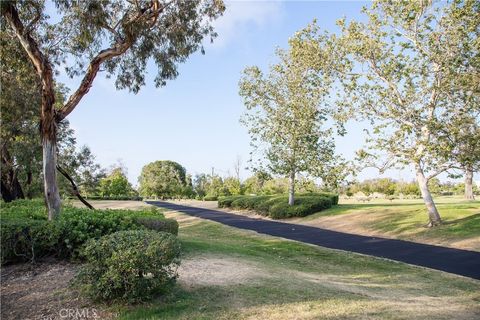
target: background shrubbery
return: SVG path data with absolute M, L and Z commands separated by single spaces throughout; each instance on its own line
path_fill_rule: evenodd
M 293 217 L 302 217 L 332 207 L 330 206 L 338 204 L 338 195 L 327 193 L 313 193 L 309 194 L 301 194 L 297 195 L 293 206 L 288 206 L 288 196 L 284 195 L 258 196 L 231 196 L 219 198 L 218 202 L 219 208 L 229 207 L 233 208 L 254 210 L 263 215 L 269 216 L 274 219 L 279 219 Z
M 1 227 L 1 264 L 15 262 L 32 261 L 46 255 L 62 258 L 77 258 L 84 244 L 90 239 L 98 239 L 102 236 L 125 230 L 148 229 L 169 232 L 173 234 L 178 234 L 178 223 L 174 220 L 165 218 L 161 212 L 155 208 L 137 211 L 127 210 L 90 210 L 64 206 L 62 213 L 58 219 L 52 222 L 47 221 L 47 215 L 43 201 L 39 200 L 21 200 L 2 204 L 2 209 L 0 217 Z

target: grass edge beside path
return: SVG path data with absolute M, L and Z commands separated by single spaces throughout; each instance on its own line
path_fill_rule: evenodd
M 254 319 L 258 318 L 273 319 L 340 318 L 345 319 L 363 317 L 378 319 L 406 319 L 410 318 L 435 319 L 473 319 L 480 316 L 480 281 L 381 259 L 327 249 L 237 229 L 170 211 L 166 216 L 176 218 L 180 224 L 179 236 L 184 250 L 183 260 L 187 268 L 193 262 L 197 269 L 189 270 L 196 276 L 180 278 L 175 293 L 146 305 L 124 310 L 120 319 Z M 240 282 L 235 281 L 238 274 L 249 275 Z M 231 275 L 220 270 L 233 270 Z M 213 259 L 215 264 L 207 264 Z M 220 284 L 217 279 L 224 279 Z

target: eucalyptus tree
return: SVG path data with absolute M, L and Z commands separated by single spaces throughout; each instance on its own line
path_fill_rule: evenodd
M 289 204 L 294 205 L 296 175 L 300 173 L 318 174 L 323 165 L 330 163 L 334 160 L 334 153 L 333 126 L 327 126 L 327 120 L 332 111 L 328 103 L 328 94 L 333 81 L 331 74 L 331 68 L 332 56 L 328 54 L 333 50 L 328 42 L 321 43 L 302 38 L 300 34 L 296 34 L 289 42 L 289 50 L 276 49 L 276 54 L 279 61 L 271 65 L 266 75 L 256 66 L 246 68 L 239 83 L 239 92 L 247 109 L 241 121 L 248 129 L 252 139 L 253 154 L 261 157 L 257 160 L 271 172 L 289 177 Z M 317 55 L 321 55 L 322 59 L 312 59 Z
M 88 92 L 100 70 L 105 71 L 107 76 L 116 78 L 115 84 L 118 89 L 128 89 L 136 93 L 145 82 L 147 63 L 152 59 L 159 69 L 154 84 L 161 86 L 178 75 L 177 64 L 185 61 L 189 55 L 201 48 L 203 39 L 209 36 L 213 38 L 215 34 L 211 25 L 211 21 L 223 13 L 224 5 L 221 0 L 190 1 L 186 0 L 141 0 L 135 1 L 113 0 L 102 1 L 92 0 L 79 1 L 75 0 L 52 0 L 56 10 L 54 20 L 47 16 L 44 1 L 1 1 L 0 6 L 2 18 L 14 32 L 34 67 L 41 82 L 40 127 L 43 151 L 44 186 L 49 219 L 52 219 L 60 213 L 60 200 L 56 176 L 56 159 L 57 125 L 73 111 Z M 79 86 L 61 107 L 55 108 L 54 79 L 60 65 L 66 66 L 65 70 L 71 77 L 82 76 Z
M 348 71 L 342 70 L 342 90 L 338 91 L 341 97 L 339 105 L 349 110 L 356 117 L 370 120 L 373 129 L 367 142 L 371 150 L 380 150 L 387 154 L 387 165 L 410 165 L 414 167 L 418 184 L 429 214 L 429 226 L 441 224 L 441 219 L 429 189 L 428 181 L 454 166 L 451 160 L 439 155 L 440 144 L 437 137 L 440 128 L 450 132 L 448 117 L 455 111 L 456 104 L 451 102 L 450 93 L 454 90 L 453 81 L 458 74 L 455 69 L 460 64 L 452 62 L 457 58 L 471 55 L 470 50 L 478 50 L 469 45 L 470 37 L 465 38 L 465 31 L 461 24 L 450 23 L 460 11 L 464 17 L 478 17 L 478 1 L 469 1 L 437 2 L 433 4 L 429 1 L 395 1 L 379 0 L 372 3 L 370 7 L 363 10 L 368 18 L 366 22 L 351 21 L 347 23 L 345 19 L 339 21 L 342 33 L 338 40 L 342 49 L 337 56 L 344 61 L 343 65 Z M 467 78 L 464 72 L 462 76 L 468 82 Z M 375 153 L 363 153 L 375 156 Z
M 5 201 L 13 200 L 24 197 L 30 198 L 42 195 L 42 149 L 41 142 L 38 132 L 38 124 L 39 120 L 38 107 L 40 103 L 41 84 L 26 53 L 15 38 L 15 34 L 2 23 L 0 33 L 0 77 L 1 89 L 0 108 L 2 112 L 1 139 L 1 166 L 2 196 Z M 99 183 L 88 178 L 94 178 L 99 168 L 98 164 L 94 163 L 94 158 L 89 148 L 85 146 L 78 151 L 73 131 L 66 120 L 58 125 L 58 154 L 62 167 L 69 172 L 82 186 L 88 183 Z M 56 82 L 55 93 L 57 103 L 62 103 L 66 92 L 64 86 Z M 60 188 L 63 192 L 67 188 L 70 193 L 70 185 L 66 186 L 63 180 L 60 180 Z

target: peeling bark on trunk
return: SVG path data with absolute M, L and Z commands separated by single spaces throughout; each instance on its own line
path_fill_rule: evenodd
M 464 180 L 465 186 L 465 199 L 469 200 L 473 200 L 475 199 L 473 191 L 473 171 L 471 167 L 466 167 L 465 170 L 465 182 Z
M 416 176 L 420 191 L 428 212 L 429 218 L 429 222 L 428 226 L 431 227 L 439 225 L 442 223 L 441 219 L 428 187 L 428 181 L 425 176 L 423 171 L 418 164 L 416 167 Z
M 292 171 L 290 175 L 289 182 L 289 198 L 288 202 L 290 206 L 292 206 L 294 205 L 295 195 L 295 171 Z
M 2 2 L 1 11 L 2 15 L 10 25 L 33 64 L 41 81 L 42 87 L 42 93 L 40 123 L 40 129 L 43 151 L 43 163 L 44 185 L 45 199 L 48 211 L 48 216 L 50 220 L 54 219 L 60 212 L 60 199 L 56 176 L 56 148 L 57 118 L 54 106 L 55 100 L 53 74 L 51 65 L 47 58 L 41 51 L 36 41 L 25 28 L 20 18 L 14 2 Z
M 43 152 L 43 164 L 44 182 L 44 186 L 45 198 L 48 211 L 48 219 L 53 220 L 59 215 L 61 202 L 57 183 L 56 174 L 56 141 L 52 141 L 44 138 L 42 142 Z

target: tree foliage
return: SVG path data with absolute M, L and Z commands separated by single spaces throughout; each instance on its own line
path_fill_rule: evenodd
M 139 191 L 142 196 L 149 197 L 171 198 L 178 197 L 182 197 L 185 193 L 185 191 L 189 186 L 186 179 L 186 169 L 177 163 L 172 161 L 156 161 L 151 163 L 150 163 L 143 167 L 139 180 Z
M 368 140 L 369 150 L 362 152 L 363 160 L 378 160 L 379 155 L 371 151 L 380 150 L 387 156 L 382 169 L 395 165 L 412 165 L 415 169 L 418 183 L 429 213 L 430 225 L 439 224 L 441 220 L 428 188 L 428 181 L 453 166 L 451 159 L 439 155 L 444 145 L 438 139 L 440 131 L 451 132 L 453 123 L 449 120 L 452 114 L 458 114 L 458 98 L 453 94 L 460 86 L 472 82 L 472 77 L 478 77 L 478 69 L 471 63 L 478 54 L 478 1 L 454 1 L 450 3 L 422 1 L 406 1 L 396 2 L 379 0 L 363 10 L 367 18 L 366 22 L 340 20 L 341 34 L 339 38 L 332 37 L 338 44 L 337 59 L 344 61 L 338 65 L 340 74 L 339 105 L 356 118 L 369 120 L 373 127 Z M 318 33 L 318 28 L 310 27 L 308 31 L 311 37 L 323 42 L 323 34 Z M 478 90 L 478 80 L 475 87 L 467 87 L 462 96 L 468 91 L 472 97 Z M 461 108 L 468 110 L 479 107 L 465 103 Z
M 126 174 L 121 168 L 117 167 L 112 170 L 106 177 L 100 179 L 99 184 L 99 192 L 101 196 L 105 197 L 109 197 L 130 196 L 137 194 L 136 193 L 126 176 Z
M 265 160 L 264 164 L 268 170 L 276 174 L 290 176 L 290 197 L 289 202 L 293 205 L 295 177 L 298 173 L 320 174 L 324 165 L 332 162 L 334 153 L 333 128 L 328 126 L 327 121 L 331 112 L 327 99 L 333 80 L 329 63 L 332 58 L 330 54 L 331 42 L 316 42 L 303 38 L 303 34 L 296 34 L 289 42 L 289 50 L 277 49 L 276 54 L 279 62 L 271 65 L 268 74 L 264 74 L 257 66 L 246 68 L 239 83 L 241 96 L 247 109 L 246 113 L 242 119 L 242 123 L 246 125 L 252 138 L 252 145 L 256 154 L 260 153 Z M 318 54 L 325 59 L 317 59 Z
M 56 19 L 50 19 L 46 14 L 45 1 L 0 1 L 0 9 L 2 16 L 2 26 L 6 22 L 27 54 L 41 83 L 40 120 L 40 130 L 43 149 L 43 172 L 46 202 L 50 219 L 56 218 L 60 211 L 60 200 L 56 176 L 56 161 L 57 125 L 72 112 L 88 92 L 101 68 L 108 77 L 114 77 L 116 87 L 137 92 L 145 83 L 146 66 L 152 59 L 158 69 L 155 81 L 156 86 L 164 86 L 167 80 L 173 79 L 178 75 L 177 64 L 185 61 L 190 54 L 200 49 L 204 38 L 216 36 L 210 23 L 223 13 L 224 3 L 220 0 L 186 1 L 182 0 L 174 1 L 149 0 L 129 1 L 117 0 L 97 1 L 55 0 Z M 80 84 L 60 107 L 55 107 L 55 70 L 65 65 L 65 70 L 71 77 L 82 76 Z

